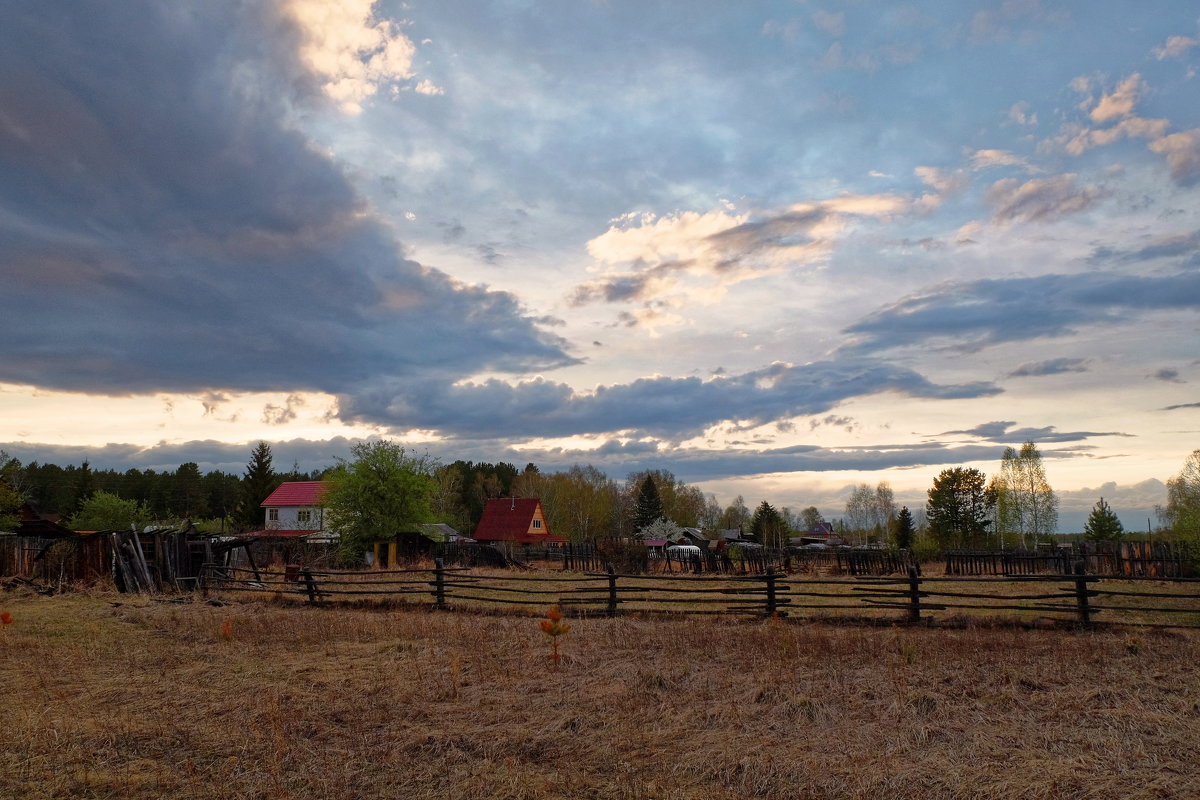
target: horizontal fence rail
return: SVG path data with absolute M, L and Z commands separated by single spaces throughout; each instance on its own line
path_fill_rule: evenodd
M 726 614 L 761 617 L 809 617 L 850 616 L 888 619 L 888 615 L 915 623 L 964 616 L 993 616 L 1003 613 L 1027 621 L 1048 618 L 1088 625 L 1098 617 L 1106 623 L 1162 627 L 1200 627 L 1200 578 L 1106 578 L 1082 573 L 1078 565 L 1073 573 L 989 577 L 923 577 L 912 567 L 906 577 L 809 578 L 774 572 L 744 576 L 649 575 L 617 572 L 611 565 L 607 572 L 562 577 L 561 573 L 478 574 L 466 568 L 448 568 L 439 560 L 435 568 L 368 571 L 337 571 L 290 567 L 282 571 L 252 570 L 207 564 L 202 584 L 205 592 L 258 594 L 314 604 L 382 600 L 430 607 L 475 610 L 509 607 L 562 607 L 580 615 L 615 615 L 623 613 Z

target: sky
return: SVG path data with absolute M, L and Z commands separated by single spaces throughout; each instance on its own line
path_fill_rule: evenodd
M 638 469 L 665 469 L 717 496 L 841 514 L 850 486 L 885 481 L 915 508 L 940 470 L 965 464 L 993 474 L 1005 447 L 1035 441 L 1071 531 L 1102 494 L 1130 527 L 1141 529 L 1200 435 L 1200 12 L 1191 2 L 985 2 L 505 0 L 127 0 L 5 0 L 0 49 L 0 449 L 27 461 L 173 469 L 184 461 L 240 473 L 258 439 L 272 442 L 277 466 L 327 467 L 363 438 L 387 436 L 445 460 L 534 462 L 546 472 L 588 462 L 619 480 Z

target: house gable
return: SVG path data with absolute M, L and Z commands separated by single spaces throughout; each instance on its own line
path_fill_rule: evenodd
M 562 543 L 567 539 L 551 533 L 539 499 L 531 498 L 494 498 L 487 501 L 482 517 L 473 536 L 478 542 L 507 541 L 523 544 Z

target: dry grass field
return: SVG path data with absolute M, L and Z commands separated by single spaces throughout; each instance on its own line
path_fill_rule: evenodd
M 957 630 L 716 618 L 578 619 L 562 641 L 563 661 L 555 670 L 536 617 L 428 611 L 310 608 L 249 601 L 223 605 L 162 602 L 99 592 L 51 597 L 0 591 L 0 609 L 14 620 L 0 629 L 0 798 L 616 798 L 721 800 L 725 798 L 1195 798 L 1200 791 L 1200 631 L 1074 631 L 970 624 Z

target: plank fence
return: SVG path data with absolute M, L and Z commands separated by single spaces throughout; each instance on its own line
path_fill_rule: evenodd
M 1188 545 L 1177 543 L 1136 541 L 1132 542 L 1079 542 L 1046 550 L 1026 551 L 1021 550 L 1003 551 L 961 550 L 944 553 L 946 575 L 1012 575 L 1063 574 L 1072 571 L 1076 563 L 1083 563 L 1086 574 L 1117 577 L 1180 578 L 1197 576 L 1197 557 Z
M 483 610 L 516 606 L 550 607 L 556 604 L 576 615 L 614 615 L 630 613 L 726 614 L 755 617 L 865 617 L 914 623 L 943 621 L 965 615 L 994 617 L 1003 612 L 1028 622 L 1047 617 L 1089 626 L 1099 614 L 1103 622 L 1141 626 L 1200 628 L 1200 579 L 1105 578 L 1084 574 L 1081 563 L 1069 574 L 988 577 L 922 577 L 914 566 L 905 577 L 813 578 L 790 576 L 770 569 L 763 575 L 727 576 L 619 574 L 611 565 L 605 572 L 566 577 L 551 573 L 483 575 L 461 567 L 447 567 L 439 560 L 434 568 L 379 571 L 331 571 L 289 566 L 283 571 L 254 571 L 219 565 L 207 565 L 202 586 L 205 593 L 263 595 L 320 605 L 375 599 L 437 609 Z

